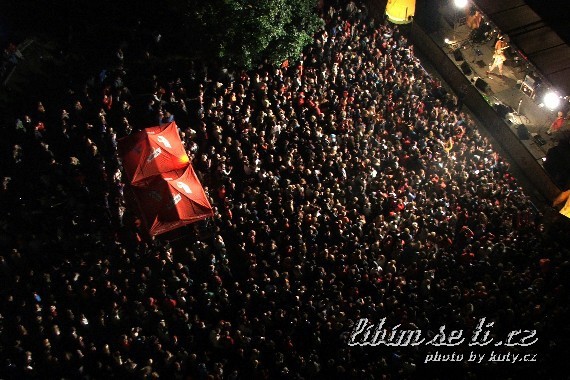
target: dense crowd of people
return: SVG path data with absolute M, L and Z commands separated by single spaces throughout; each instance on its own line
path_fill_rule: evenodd
M 213 76 L 197 65 L 181 73 L 151 71 L 150 54 L 143 63 L 129 62 L 129 50 L 121 50 L 115 66 L 68 92 L 65 105 L 39 102 L 16 122 L 2 159 L 2 211 L 0 235 L 0 371 L 8 378 L 92 378 L 115 377 L 198 379 L 404 378 L 418 376 L 456 375 L 527 371 L 549 378 L 568 348 L 568 250 L 546 236 L 539 214 L 509 172 L 509 165 L 496 152 L 455 98 L 423 69 L 406 37 L 396 26 L 372 20 L 362 6 L 351 5 L 325 12 L 326 25 L 298 61 Z M 129 201 L 129 191 L 116 150 L 118 139 L 141 127 L 175 121 L 195 169 L 215 209 L 215 218 L 182 230 L 174 239 L 148 237 Z M 349 347 L 349 333 L 360 318 L 378 321 L 385 316 L 388 325 L 421 330 L 432 337 L 441 325 L 471 331 L 482 316 L 495 322 L 493 333 L 499 338 L 516 329 L 537 329 L 537 344 L 513 349 L 538 354 L 539 363 L 520 363 L 504 367 L 492 363 L 424 364 L 427 347 Z M 139 96 L 133 86 L 144 86 L 149 96 Z

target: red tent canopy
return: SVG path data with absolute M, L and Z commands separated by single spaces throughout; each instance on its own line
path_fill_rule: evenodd
M 118 142 L 119 153 L 122 159 L 124 169 L 132 184 L 136 186 L 143 186 L 148 182 L 152 180 L 152 177 L 163 173 L 185 168 L 189 163 L 189 159 L 184 149 L 175 123 L 172 122 L 163 126 L 151 127 L 120 139 Z
M 145 187 L 132 187 L 141 211 L 143 220 L 151 235 L 158 235 L 188 224 L 204 219 L 213 215 L 213 211 L 205 193 L 191 165 L 189 165 L 186 169 L 165 173 L 152 179 Z

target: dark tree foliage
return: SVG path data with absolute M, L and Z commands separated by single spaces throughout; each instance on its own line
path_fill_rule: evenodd
M 239 67 L 249 67 L 267 60 L 273 63 L 280 63 L 285 59 L 298 56 L 305 45 L 312 41 L 312 35 L 323 25 L 317 10 L 317 0 L 167 0 L 159 2 L 154 0 L 121 1 L 103 0 L 98 1 L 80 0 L 53 0 L 47 3 L 30 0 L 22 0 L 12 4 L 4 9 L 0 19 L 6 22 L 6 30 L 0 34 L 12 34 L 17 31 L 25 35 L 35 34 L 46 37 L 69 47 L 80 45 L 88 47 L 90 51 L 80 51 L 79 54 L 88 55 L 92 51 L 95 59 L 105 47 L 113 49 L 123 40 L 127 40 L 147 34 L 160 33 L 167 48 L 161 53 L 195 58 L 212 64 Z
M 322 21 L 317 13 L 315 0 L 218 0 L 206 1 L 190 0 L 186 3 L 189 37 L 195 39 L 195 48 L 201 49 L 204 55 L 217 60 L 222 63 L 242 67 L 250 67 L 266 60 L 272 63 L 280 63 L 286 59 L 298 57 L 304 46 L 311 42 L 313 34 L 322 26 Z

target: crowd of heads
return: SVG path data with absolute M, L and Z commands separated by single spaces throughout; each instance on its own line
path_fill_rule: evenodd
M 0 274 L 0 371 L 10 377 L 102 378 L 106 376 L 149 378 L 241 379 L 258 378 L 395 378 L 437 375 L 443 367 L 424 365 L 425 349 L 349 347 L 349 332 L 360 318 L 421 330 L 432 337 L 442 325 L 470 331 L 482 316 L 495 322 L 493 332 L 498 338 L 515 329 L 536 329 L 540 341 L 528 350 L 540 350 L 541 362 L 554 364 L 568 334 L 568 274 L 567 250 L 548 238 L 538 213 L 510 173 L 508 163 L 499 156 L 452 94 L 422 67 L 410 43 L 398 27 L 369 18 L 364 7 L 352 5 L 325 12 L 325 26 L 300 58 L 278 66 L 265 64 L 252 71 L 225 72 L 214 77 L 196 65 L 179 74 L 147 72 L 149 62 L 129 62 L 129 50 L 122 51 L 119 64 L 66 93 L 67 103 L 49 106 L 41 102 L 16 122 L 3 162 Z M 142 127 L 175 121 L 193 165 L 214 207 L 215 217 L 185 229 L 173 240 L 148 237 L 129 199 L 130 190 L 117 155 L 117 140 Z M 478 374 L 502 370 L 500 366 L 463 363 L 443 368 L 449 374 Z M 515 368 L 547 374 L 554 367 L 529 362 Z M 129 90 L 142 83 L 150 90 L 145 97 Z

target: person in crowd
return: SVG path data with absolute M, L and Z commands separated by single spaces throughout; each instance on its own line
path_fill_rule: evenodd
M 125 378 L 222 379 L 402 378 L 433 375 L 438 368 L 424 365 L 425 347 L 412 350 L 348 347 L 349 333 L 361 317 L 375 322 L 386 316 L 388 325 L 420 330 L 433 336 L 442 325 L 471 332 L 482 316 L 495 323 L 493 333 L 501 337 L 516 329 L 536 329 L 539 342 L 531 348 L 541 356 L 541 365 L 532 368 L 537 377 L 547 377 L 549 370 L 566 358 L 562 337 L 568 323 L 568 249 L 549 235 L 538 213 L 488 139 L 479 133 L 475 121 L 454 104 L 453 96 L 422 67 L 405 35 L 396 26 L 372 21 L 356 2 L 343 7 L 330 7 L 322 14 L 333 15 L 300 57 L 285 66 L 266 65 L 217 77 L 194 66 L 174 82 L 171 75 L 138 74 L 127 47 L 118 73 L 111 68 L 103 82 L 92 81 L 68 92 L 64 105 L 45 101 L 20 118 L 12 133 L 13 143 L 3 151 L 0 230 L 0 372 L 7 378 Z M 182 230 L 176 240 L 146 236 L 136 206 L 132 208 L 117 152 L 117 140 L 140 128 L 176 120 L 184 145 L 215 210 L 213 218 Z M 445 366 L 446 377 L 485 373 L 487 367 L 464 361 L 461 368 Z M 126 87 L 143 83 L 152 98 L 137 100 Z M 493 372 L 508 371 L 509 377 L 529 367 L 513 365 Z

